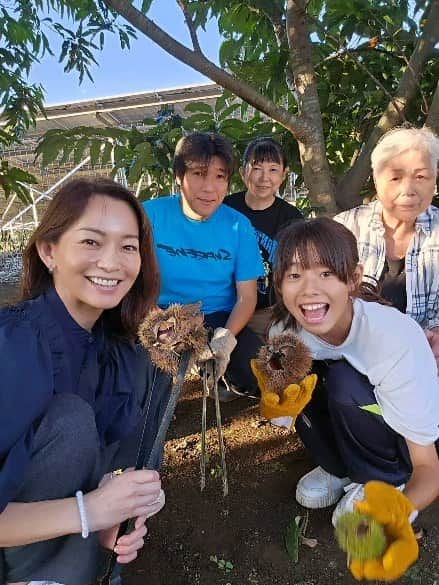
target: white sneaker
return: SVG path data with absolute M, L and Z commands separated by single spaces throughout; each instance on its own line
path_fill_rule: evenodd
M 332 524 L 334 528 L 340 516 L 346 512 L 350 512 L 354 511 L 354 506 L 355 502 L 360 501 L 364 499 L 364 484 L 354 483 L 350 483 L 344 487 L 345 494 L 340 500 L 334 510 L 332 516 Z M 403 491 L 405 484 L 403 484 L 395 488 L 401 491 Z
M 354 511 L 354 504 L 356 501 L 360 501 L 364 499 L 364 484 L 354 483 L 350 483 L 344 487 L 345 494 L 339 501 L 333 512 L 332 517 L 332 525 L 335 527 L 339 517 L 345 513 Z
M 350 479 L 346 477 L 344 478 L 339 478 L 327 472 L 319 466 L 302 477 L 299 481 L 296 488 L 296 499 L 298 503 L 307 508 L 315 509 L 328 507 L 336 503 L 343 495 L 345 486 L 350 483 Z

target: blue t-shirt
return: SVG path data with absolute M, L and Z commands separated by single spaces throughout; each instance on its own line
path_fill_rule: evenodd
M 264 273 L 261 257 L 252 225 L 242 214 L 222 204 L 208 219 L 201 221 L 193 220 L 183 215 L 179 194 L 147 201 L 143 205 L 153 229 L 155 249 L 160 269 L 161 286 L 159 300 L 159 306 L 166 307 L 173 302 L 185 304 L 198 301 L 202 301 L 202 312 L 209 314 L 219 311 L 231 311 L 236 302 L 236 282 L 254 280 Z

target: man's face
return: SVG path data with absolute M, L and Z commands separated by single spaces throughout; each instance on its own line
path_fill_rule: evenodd
M 183 212 L 186 216 L 192 219 L 199 220 L 206 219 L 212 215 L 223 201 L 228 189 L 228 185 L 229 179 L 226 165 L 222 159 L 217 156 L 213 156 L 208 165 L 200 162 L 195 161 L 188 164 L 184 176 L 181 180 L 181 189 Z

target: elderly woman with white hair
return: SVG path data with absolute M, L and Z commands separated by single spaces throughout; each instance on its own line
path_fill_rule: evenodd
M 360 261 L 364 269 L 363 280 L 401 311 L 409 315 L 423 327 L 439 367 L 439 209 L 431 205 L 436 186 L 439 155 L 439 139 L 426 128 L 406 128 L 400 127 L 387 132 L 372 152 L 371 161 L 376 192 L 376 199 L 368 205 L 362 205 L 337 215 L 335 219 L 350 229 L 357 238 Z

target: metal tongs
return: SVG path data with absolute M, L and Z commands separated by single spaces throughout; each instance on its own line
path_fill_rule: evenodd
M 216 378 L 216 370 L 215 359 L 210 359 L 203 364 L 203 386 L 202 409 L 201 447 L 200 469 L 201 473 L 200 483 L 201 491 L 203 491 L 206 484 L 206 434 L 207 412 L 207 399 L 209 395 L 213 396 L 215 404 L 216 420 L 216 425 L 218 440 L 219 452 L 221 464 L 221 472 L 223 488 L 223 496 L 228 496 L 228 480 L 226 463 L 224 442 L 223 438 L 220 405 L 218 391 L 218 382 Z

